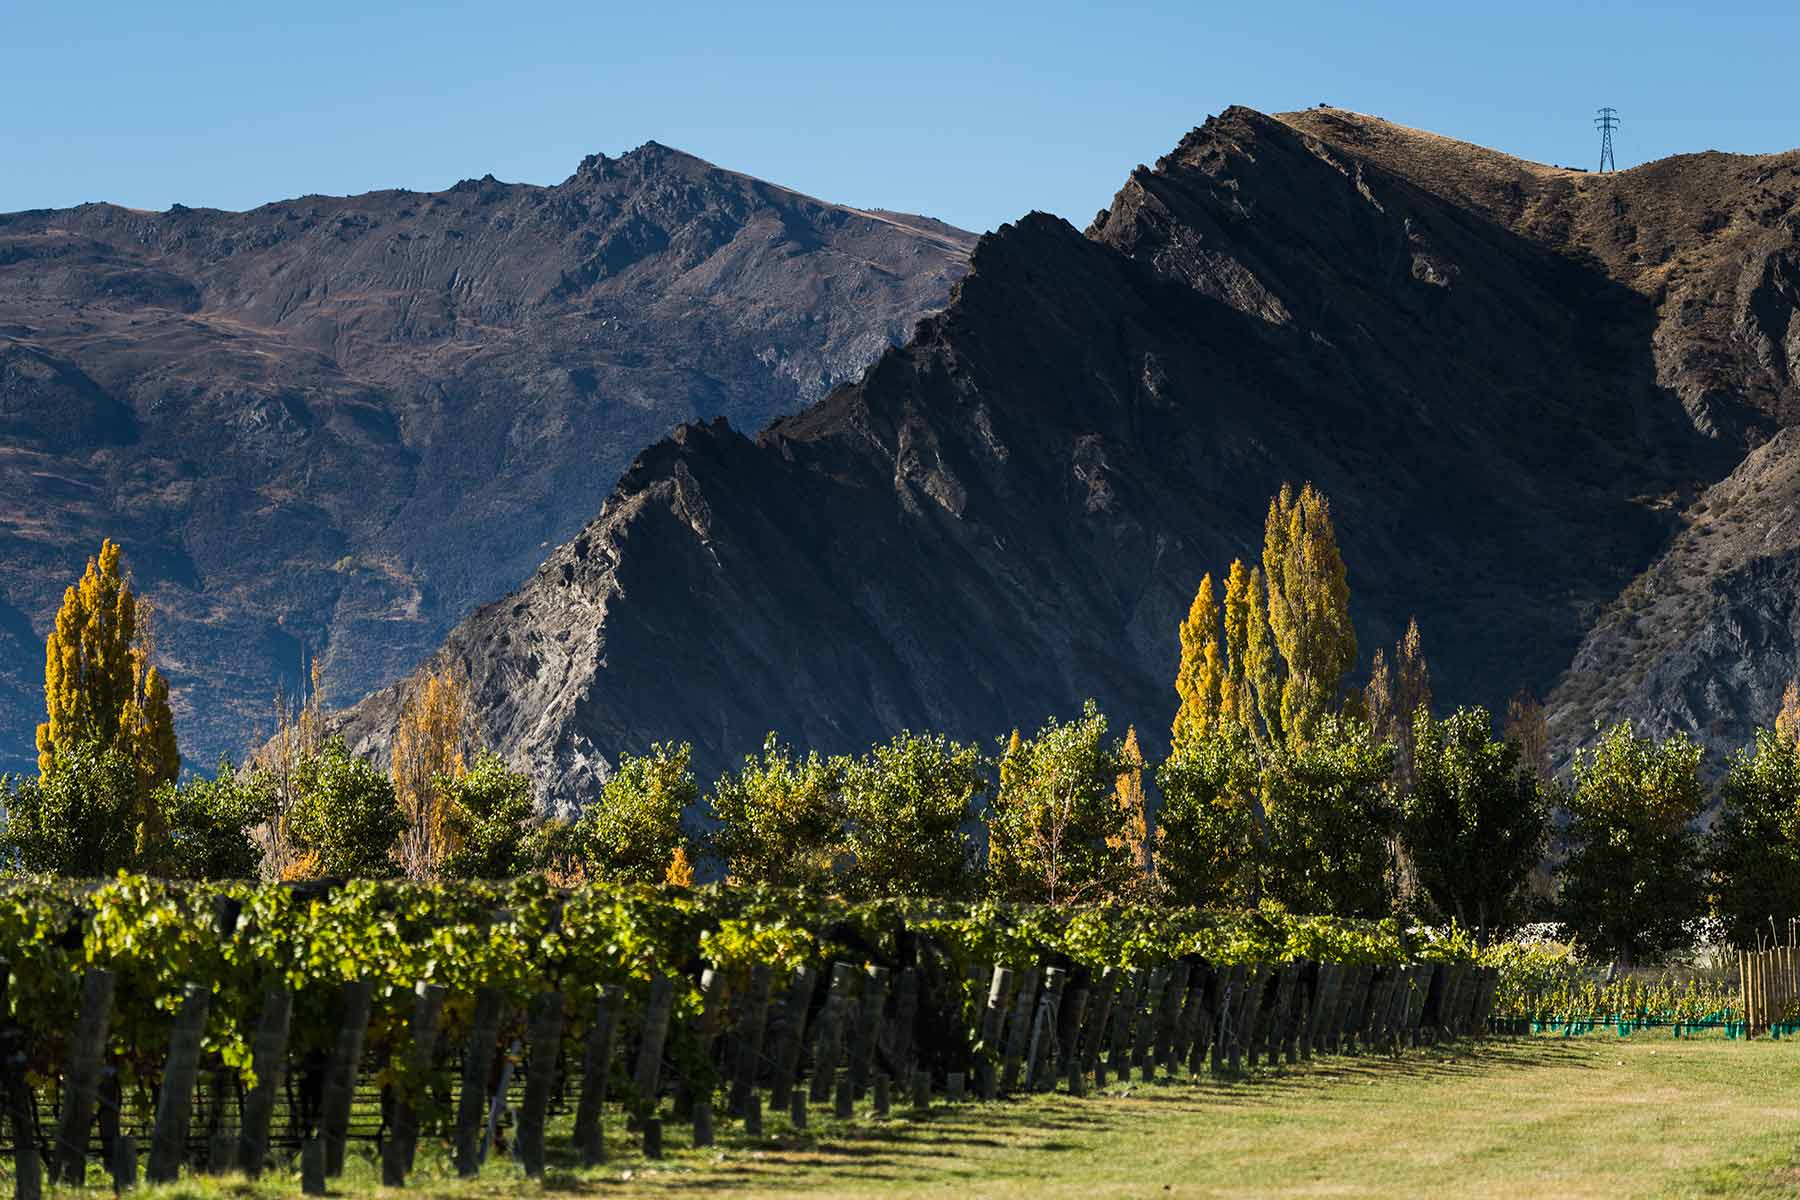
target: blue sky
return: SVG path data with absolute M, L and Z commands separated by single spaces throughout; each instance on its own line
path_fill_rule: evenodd
M 305 4 L 1 0 L 0 211 L 107 200 L 155 210 L 174 204 L 238 208 L 309 192 L 344 193 L 394 186 L 433 190 L 488 171 L 505 180 L 557 183 L 589 152 L 618 153 L 651 139 L 833 201 L 927 213 L 980 231 L 1038 207 L 1085 225 L 1138 162 L 1153 162 L 1193 126 L 1234 102 L 1273 112 L 1327 101 L 1544 161 L 1590 165 L 1597 156 L 1590 115 L 1602 103 L 1620 109 L 1619 165 L 1705 148 L 1758 152 L 1800 146 L 1800 7 L 1791 0 L 1732 4 L 1276 4 L 846 3 L 568 3 L 415 5 L 308 0 Z

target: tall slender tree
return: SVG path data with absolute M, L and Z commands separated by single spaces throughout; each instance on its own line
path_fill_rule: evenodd
M 49 776 L 78 745 L 122 755 L 134 766 L 137 803 L 133 821 L 140 854 L 161 837 L 157 807 L 150 799 L 156 788 L 177 778 L 181 766 L 166 681 L 154 664 L 149 607 L 135 595 L 118 544 L 107 539 L 78 582 L 67 589 L 46 644 L 45 689 L 46 719 L 35 731 L 40 775 Z
M 1204 575 L 1189 612 L 1179 629 L 1181 653 L 1176 683 L 1180 703 L 1172 728 L 1172 737 L 1177 741 L 1207 735 L 1222 718 L 1222 693 L 1226 682 L 1224 676 L 1225 655 L 1220 642 L 1220 614 L 1215 598 L 1211 573 Z
M 1115 835 L 1117 843 L 1131 858 L 1146 885 L 1153 870 L 1153 835 L 1143 780 L 1145 763 L 1133 725 L 1129 726 L 1120 750 L 1121 770 L 1115 785 L 1115 793 L 1123 826 L 1119 834 Z
M 454 836 L 447 823 L 451 785 L 465 773 L 463 753 L 468 704 L 463 686 L 450 671 L 433 671 L 414 685 L 404 702 L 392 744 L 391 773 L 396 801 L 407 823 L 400 842 L 401 865 L 409 878 L 424 880 L 436 878 L 447 855 L 454 849 Z
M 1304 742 L 1317 720 L 1335 707 L 1343 678 L 1357 659 L 1357 643 L 1349 615 L 1347 578 L 1326 498 L 1308 482 L 1297 494 L 1286 484 L 1271 502 L 1265 525 L 1263 561 L 1270 633 L 1282 664 L 1278 730 L 1288 743 Z

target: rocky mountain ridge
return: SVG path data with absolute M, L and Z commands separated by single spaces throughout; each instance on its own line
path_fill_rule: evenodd
M 552 803 L 579 804 L 620 754 L 664 738 L 692 739 L 703 772 L 731 764 L 771 730 L 824 750 L 857 748 L 907 725 L 986 740 L 1095 698 L 1155 748 L 1171 712 L 1177 626 L 1201 574 L 1256 552 L 1266 498 L 1285 480 L 1312 479 L 1332 497 L 1365 655 L 1420 617 L 1441 701 L 1502 704 L 1516 689 L 1568 688 L 1599 618 L 1679 540 L 1688 507 L 1798 411 L 1789 340 L 1800 319 L 1782 282 L 1795 239 L 1800 156 L 1688 156 L 1602 177 L 1540 166 L 1337 109 L 1270 117 L 1238 107 L 1206 122 L 1153 168 L 1140 167 L 1085 233 L 1037 213 L 983 238 L 950 305 L 853 383 L 752 439 L 719 422 L 687 425 L 640 456 L 595 517 L 512 595 L 472 614 L 430 661 L 469 678 L 481 737 L 535 773 Z M 340 720 L 359 748 L 381 754 L 405 688 L 400 684 L 374 694 Z
M 268 722 L 270 693 L 319 659 L 331 698 L 345 703 L 405 672 L 475 605 L 503 592 L 589 519 L 637 450 L 683 421 L 722 415 L 753 429 L 845 383 L 946 299 L 974 237 L 929 218 L 831 205 L 650 143 L 621 157 L 591 156 L 555 187 L 467 179 L 442 192 L 300 197 L 240 214 L 180 207 L 157 214 L 104 205 L 0 215 L 0 768 L 29 761 L 32 725 L 41 718 L 42 638 L 63 590 L 106 535 L 123 542 L 142 589 L 158 609 L 159 653 L 172 680 L 184 750 L 201 765 L 241 751 Z

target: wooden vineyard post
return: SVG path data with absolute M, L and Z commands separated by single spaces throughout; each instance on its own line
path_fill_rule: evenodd
M 1221 990 L 1225 983 L 1218 968 L 1208 962 L 1199 968 L 1195 997 L 1196 1010 L 1192 1019 L 1192 1030 L 1188 1052 L 1188 1069 L 1191 1076 L 1198 1077 L 1207 1067 L 1212 1048 Z
M 1032 1021 L 1024 1075 L 1025 1088 L 1029 1091 L 1051 1090 L 1055 1081 L 1055 1034 L 1060 1021 L 1060 1005 L 1067 974 L 1061 968 L 1051 967 L 1044 970 L 1043 987 Z
M 52 1181 L 79 1187 L 85 1178 L 88 1131 L 94 1119 L 116 978 L 112 971 L 90 967 L 83 976 L 81 999 L 64 1074 L 64 1094 L 54 1148 Z
M 286 1055 L 293 995 L 285 988 L 271 988 L 264 993 L 262 1006 L 251 1042 L 252 1069 L 257 1081 L 245 1098 L 237 1156 L 238 1167 L 253 1179 L 259 1176 L 267 1159 L 271 1123 L 276 1099 L 283 1092 L 286 1072 Z
M 855 968 L 849 963 L 838 962 L 833 964 L 831 979 L 824 1008 L 820 1013 L 810 1089 L 812 1102 L 821 1104 L 830 1101 L 843 1042 L 843 1032 L 855 977 Z
M 1257 1027 L 1265 981 L 1264 968 L 1260 963 L 1246 964 L 1243 985 L 1235 999 L 1232 1026 L 1232 1039 L 1229 1065 L 1232 1073 L 1236 1074 L 1245 1066 L 1253 1068 L 1256 1063 L 1255 1055 Z
M 1741 948 L 1738 952 L 1738 961 L 1740 981 L 1739 993 L 1743 1009 L 1742 1015 L 1746 1024 L 1748 1020 L 1748 983 L 1747 952 Z
M 854 1114 L 853 1084 L 850 1071 L 846 1070 L 837 1073 L 834 1097 L 834 1116 L 840 1120 L 850 1120 Z
M 183 999 L 171 1032 L 169 1053 L 158 1098 L 146 1172 L 147 1181 L 154 1183 L 167 1183 L 177 1180 L 188 1137 L 194 1091 L 199 1069 L 201 1049 L 210 1008 L 211 992 L 208 986 L 188 983 L 183 990 Z
M 318 1136 L 312 1136 L 303 1139 L 301 1151 L 302 1195 L 327 1195 L 323 1142 Z
M 539 994 L 532 1002 L 528 1026 L 529 1067 L 518 1129 L 518 1153 L 526 1175 L 532 1178 L 542 1178 L 545 1162 L 545 1128 L 550 1100 L 555 1089 L 562 1039 L 564 1000 L 562 992 L 554 990 Z M 710 1113 L 709 1098 L 703 1101 Z
M 715 1144 L 714 1127 L 714 1111 L 711 1095 L 695 1097 L 692 1109 L 692 1119 L 693 1129 L 691 1146 L 696 1149 L 711 1147 Z
M 324 1154 L 324 1171 L 327 1178 L 341 1177 L 344 1167 L 349 1120 L 353 1104 L 355 1085 L 372 1007 L 373 987 L 368 981 L 347 981 L 340 986 L 340 1026 L 327 1066 L 321 1106 L 320 1123 Z
M 666 975 L 658 974 L 651 981 L 637 1060 L 633 1078 L 637 1104 L 644 1123 L 646 1155 L 650 1144 L 651 1119 L 657 1108 L 663 1050 L 667 1037 L 674 992 L 673 982 Z M 655 1123 L 658 1150 L 660 1154 L 660 1122 Z
M 1108 1069 L 1122 1080 L 1129 1081 L 1131 1069 L 1131 1058 L 1135 1043 L 1135 1033 L 1144 997 L 1150 982 L 1149 972 L 1141 968 L 1133 968 L 1128 971 L 1125 983 L 1116 1005 L 1113 1033 L 1108 1056 Z
M 41 1167 L 36 1140 L 34 1101 L 26 1077 L 27 1056 L 24 1033 L 16 1028 L 0 1028 L 0 1116 L 13 1129 L 15 1200 L 40 1200 L 42 1190 Z M 0 1012 L 5 1012 L 11 963 L 0 957 Z
M 475 1005 L 463 1058 L 456 1120 L 454 1162 L 458 1176 L 473 1177 L 480 1168 L 480 1137 L 483 1118 L 487 1105 L 489 1073 L 496 1053 L 499 1030 L 505 1007 L 504 995 L 499 988 L 483 987 L 476 991 Z
M 613 1059 L 613 1050 L 620 1014 L 622 991 L 617 985 L 607 985 L 601 989 L 590 1030 L 584 1048 L 582 1079 L 573 1129 L 573 1141 L 586 1166 L 597 1165 L 605 1160 L 603 1125 L 602 1119 Z
M 699 1048 L 699 1056 L 702 1061 L 711 1061 L 719 1030 L 730 1002 L 730 992 L 728 980 L 724 973 L 713 968 L 704 968 L 700 980 L 700 1012 L 695 1033 Z M 681 1092 L 685 1099 L 678 1099 L 678 1104 L 693 1102 L 700 1098 L 690 1095 L 688 1081 L 683 1079 Z M 710 1103 L 710 1096 L 705 1098 Z
M 1357 1023 L 1357 1035 L 1361 1048 L 1366 1051 L 1375 1048 L 1380 1034 L 1385 1004 L 1392 991 L 1394 970 L 1386 965 L 1373 967 L 1370 986 Z
M 1299 1002 L 1298 993 L 1299 964 L 1290 963 L 1283 965 L 1278 976 L 1275 1021 L 1271 1035 L 1270 1052 L 1271 1062 L 1278 1058 L 1290 1066 L 1298 1061 L 1297 1043 Z
M 752 1091 L 746 1101 L 743 1113 L 745 1135 L 753 1139 L 763 1138 L 763 1107 L 760 1093 Z
M 983 1100 L 992 1101 L 997 1097 L 998 1075 L 995 1060 L 1014 974 L 1008 969 L 997 965 L 992 968 L 991 982 L 986 1004 L 982 1012 L 980 1036 L 984 1052 L 977 1065 L 978 1077 L 978 1090 Z
M 1175 1040 L 1180 1013 L 1192 967 L 1186 961 L 1178 961 L 1171 970 L 1157 1010 L 1153 1068 L 1158 1067 L 1170 1075 L 1174 1073 Z M 1154 1078 L 1154 1070 L 1147 1078 Z
M 1129 1066 L 1145 1073 L 1146 1080 L 1154 1077 L 1154 1066 L 1152 1060 L 1158 1014 L 1168 975 L 1166 968 L 1158 967 L 1150 970 L 1133 1007 L 1133 1022 L 1132 1041 L 1129 1051 Z M 1120 1078 L 1126 1078 L 1128 1073 L 1122 1073 Z
M 223 1175 L 235 1166 L 238 1151 L 237 1138 L 226 1131 L 225 1108 L 230 1101 L 240 1097 L 237 1071 L 221 1065 L 212 1070 L 212 1099 L 205 1109 L 207 1140 L 202 1170 L 213 1175 Z M 240 899 L 227 895 L 215 895 L 212 901 L 212 921 L 222 943 L 234 935 L 244 906 Z
M 109 1165 L 115 1196 L 135 1188 L 137 1181 L 137 1152 L 135 1139 L 129 1135 L 120 1133 L 114 1136 L 110 1156 Z
M 1309 1062 L 1313 1056 L 1317 1013 L 1319 1006 L 1324 964 L 1309 960 L 1299 965 L 1296 971 L 1295 992 L 1295 1042 L 1299 1062 Z
M 1328 1027 L 1330 1014 L 1333 1010 L 1342 970 L 1341 964 L 1329 962 L 1320 964 L 1312 999 L 1312 1011 L 1308 1023 L 1308 1037 L 1312 1054 L 1323 1054 L 1329 1051 Z
M 1106 1082 L 1100 1053 L 1121 975 L 1115 967 L 1107 967 L 1100 975 L 1089 997 L 1080 1038 L 1083 1072 L 1094 1075 L 1096 1088 L 1104 1087 Z
M 1058 1031 L 1059 1052 L 1071 1095 L 1080 1097 L 1086 1095 L 1085 1064 L 1081 1046 L 1081 1035 L 1089 994 L 1089 986 L 1079 985 L 1068 990 L 1063 999 Z M 953 1101 L 961 1096 L 952 1095 Z
M 879 1035 L 887 998 L 889 969 L 879 966 L 870 966 L 862 983 L 861 1005 L 856 1012 L 853 1043 L 854 1051 L 850 1064 L 853 1097 L 858 1101 L 863 1098 L 870 1083 L 879 1042 Z
M 1206 962 L 1190 963 L 1188 985 L 1178 1013 L 1174 1044 L 1172 1050 L 1174 1063 L 1171 1069 L 1188 1067 L 1191 1062 L 1192 1049 L 1198 1035 L 1205 1002 L 1205 995 L 1210 969 Z
M 418 1093 L 427 1077 L 435 1054 L 439 1021 L 445 990 L 440 985 L 421 983 L 416 986 L 410 1029 L 412 1042 L 404 1073 L 398 1082 L 393 1124 L 387 1143 L 382 1148 L 382 1172 L 384 1187 L 403 1187 L 414 1162 L 419 1131 Z
M 1347 1046 L 1344 1036 L 1345 1027 L 1348 1023 L 1348 1011 L 1352 1005 L 1359 978 L 1360 968 L 1346 964 L 1340 968 L 1337 988 L 1333 998 L 1332 1010 L 1328 1015 L 1326 1032 L 1330 1051 L 1335 1054 L 1346 1052 Z
M 816 983 L 816 972 L 811 966 L 805 966 L 796 970 L 783 996 L 773 1050 L 774 1069 L 771 1081 L 771 1105 L 777 1109 L 788 1108 L 804 1049 L 808 1011 Z
M 890 1078 L 884 1071 L 875 1076 L 873 1086 L 872 1115 L 878 1119 L 885 1119 L 890 1115 L 891 1105 L 891 1093 Z
M 758 965 L 752 970 L 748 992 L 742 1003 L 736 1030 L 736 1056 L 726 1112 L 733 1116 L 743 1116 L 754 1088 L 762 1057 L 772 984 L 771 970 L 765 965 Z
M 1421 963 L 1414 966 L 1411 979 L 1411 990 L 1408 998 L 1402 1033 L 1404 1045 L 1411 1048 L 1418 1048 L 1421 1038 L 1421 1029 L 1428 991 L 1433 975 L 1432 964 Z
M 916 968 L 906 967 L 899 972 L 895 985 L 895 1013 L 892 1024 L 893 1032 L 893 1051 L 892 1068 L 899 1078 L 905 1078 L 915 1066 L 916 1052 L 914 1043 L 919 1001 L 919 976 Z
M 1020 976 L 1020 984 L 1013 1004 L 1006 1035 L 1000 1086 L 1002 1092 L 1010 1094 L 1018 1088 L 1021 1066 L 1027 1049 L 1041 975 L 1040 969 L 1034 966 L 1026 969 Z
M 1245 964 L 1239 963 L 1231 966 L 1222 983 L 1219 995 L 1214 1035 L 1211 1046 L 1210 1070 L 1216 1077 L 1226 1069 L 1228 1054 L 1234 1070 L 1236 1062 L 1236 1051 L 1232 1048 L 1235 1031 L 1233 1027 L 1233 1012 L 1245 981 Z

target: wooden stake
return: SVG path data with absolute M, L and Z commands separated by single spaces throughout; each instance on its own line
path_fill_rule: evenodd
M 354 1098 L 355 1085 L 372 1007 L 373 987 L 369 981 L 347 981 L 340 986 L 340 1025 L 327 1067 L 321 1103 L 320 1129 L 324 1152 L 324 1170 L 327 1178 L 341 1177 L 344 1167 L 348 1126 Z
M 207 985 L 189 984 L 184 986 L 182 1004 L 171 1030 L 169 1053 L 158 1098 L 146 1173 L 147 1180 L 152 1183 L 171 1183 L 177 1179 L 187 1142 L 202 1045 L 210 1009 L 211 991 Z

